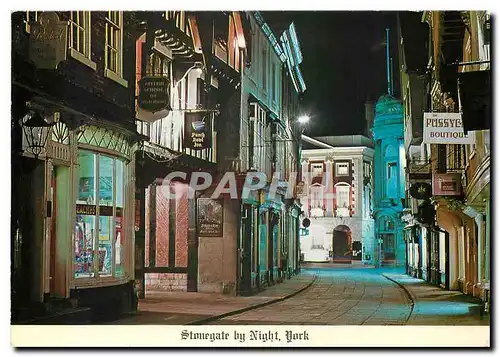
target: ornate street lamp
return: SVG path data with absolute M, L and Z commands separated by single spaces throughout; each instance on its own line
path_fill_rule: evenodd
M 26 115 L 30 117 L 28 119 L 22 122 L 22 128 L 25 138 L 26 138 L 27 148 L 34 156 L 36 159 L 40 155 L 45 148 L 46 143 L 50 132 L 50 128 L 55 124 L 53 123 L 49 123 L 36 111 L 32 111 Z

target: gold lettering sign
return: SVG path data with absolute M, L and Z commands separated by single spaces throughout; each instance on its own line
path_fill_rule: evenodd
M 76 206 L 76 214 L 81 215 L 96 215 L 96 206 L 92 205 L 78 204 Z
M 211 144 L 210 136 L 211 132 L 210 121 L 209 116 L 205 113 L 198 113 L 185 113 L 185 123 L 184 128 L 185 132 L 184 141 L 184 146 L 191 149 L 196 150 L 200 150 L 210 148 Z
M 162 76 L 146 76 L 141 79 L 139 83 L 140 91 L 139 89 L 138 105 L 141 109 L 152 112 L 158 112 L 168 107 L 169 103 L 169 82 L 167 78 Z
M 31 34 L 29 40 L 29 58 L 38 69 L 56 69 L 59 63 L 66 59 L 67 47 L 67 33 L 68 21 L 60 21 L 58 15 L 54 12 L 42 12 L 38 18 L 38 22 L 30 23 Z
M 223 200 L 215 200 L 208 198 L 199 198 L 197 201 L 197 230 L 199 236 L 218 237 L 223 237 Z

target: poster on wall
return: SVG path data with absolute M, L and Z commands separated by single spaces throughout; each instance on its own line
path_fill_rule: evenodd
M 197 201 L 197 228 L 199 236 L 214 237 L 223 237 L 223 200 L 216 200 L 209 198 L 199 198 Z
M 424 113 L 423 134 L 423 142 L 427 144 L 474 144 L 474 133 L 470 132 L 465 135 L 462 120 L 462 115 L 459 113 Z

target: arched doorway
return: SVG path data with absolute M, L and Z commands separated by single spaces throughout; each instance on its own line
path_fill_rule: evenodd
M 338 263 L 351 263 L 352 259 L 352 234 L 351 230 L 348 226 L 344 225 L 339 225 L 334 229 L 333 234 L 332 248 L 333 252 L 333 262 Z
M 380 259 L 382 265 L 394 265 L 396 262 L 396 236 L 394 220 L 392 217 L 384 216 L 379 219 L 379 224 L 378 231 L 379 241 L 381 245 L 380 248 L 381 249 L 380 254 L 381 254 Z

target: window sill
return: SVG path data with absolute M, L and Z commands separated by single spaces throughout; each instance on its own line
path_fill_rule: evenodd
M 128 82 L 124 79 L 112 71 L 108 69 L 105 69 L 104 72 L 104 76 L 112 80 L 126 88 L 128 88 Z
M 95 62 L 84 56 L 83 54 L 76 50 L 72 48 L 69 48 L 69 55 L 74 59 L 89 67 L 95 71 L 97 67 Z
M 96 277 L 83 277 L 77 278 L 73 277 L 70 284 L 70 288 L 76 288 L 80 289 L 89 288 L 95 288 L 102 287 L 119 285 L 127 283 L 131 279 L 127 276 L 129 275 L 125 275 L 121 277 L 104 276 Z

